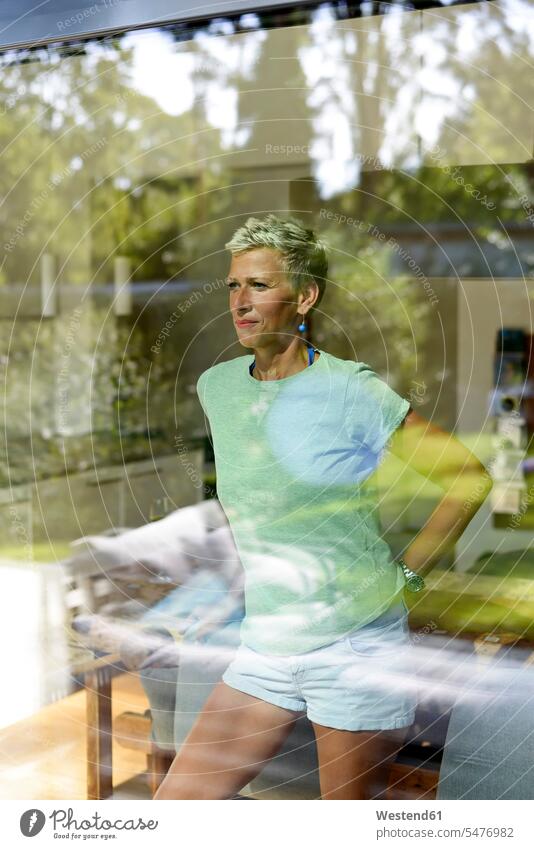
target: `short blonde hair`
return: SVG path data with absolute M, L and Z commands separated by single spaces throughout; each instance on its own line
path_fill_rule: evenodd
M 295 218 L 282 219 L 272 213 L 263 218 L 249 217 L 243 226 L 237 229 L 229 242 L 225 244 L 225 248 L 234 254 L 263 247 L 273 248 L 279 251 L 282 256 L 282 264 L 285 272 L 296 291 L 302 291 L 311 278 L 318 284 L 319 294 L 314 306 L 318 305 L 324 294 L 328 269 L 327 246 L 323 241 L 317 238 L 313 230 L 305 228 L 302 222 Z

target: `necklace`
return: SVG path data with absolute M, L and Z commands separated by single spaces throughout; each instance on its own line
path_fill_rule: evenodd
M 308 352 L 308 366 L 312 365 L 314 361 L 314 353 L 319 350 L 313 347 L 310 343 L 307 342 Z M 249 367 L 249 373 L 252 377 L 255 366 L 255 359 Z

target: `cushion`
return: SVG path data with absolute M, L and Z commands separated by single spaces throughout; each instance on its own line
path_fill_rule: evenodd
M 436 799 L 480 799 L 484 800 L 511 799 L 534 799 L 534 671 L 532 666 L 517 668 L 494 663 L 488 666 L 488 687 L 484 686 L 484 679 L 478 680 L 455 703 L 452 710 L 445 744 Z

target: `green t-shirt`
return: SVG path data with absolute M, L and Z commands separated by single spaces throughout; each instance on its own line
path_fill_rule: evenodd
M 279 655 L 297 654 L 327 645 L 382 614 L 405 586 L 405 577 L 381 534 L 373 476 L 391 436 L 411 408 L 409 402 L 398 395 L 364 363 L 341 359 L 319 349 L 320 356 L 302 371 L 279 380 L 259 381 L 248 373 L 253 356 L 247 355 L 214 365 L 199 375 L 197 393 L 210 425 L 215 459 L 218 498 L 226 515 L 245 574 L 245 616 L 241 628 L 241 640 L 253 650 Z

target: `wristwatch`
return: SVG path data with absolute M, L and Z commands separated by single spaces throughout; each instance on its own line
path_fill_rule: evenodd
M 425 587 L 425 583 L 423 577 L 412 571 L 407 565 L 403 559 L 399 557 L 396 561 L 402 568 L 406 581 L 406 589 L 411 592 L 419 592 Z

